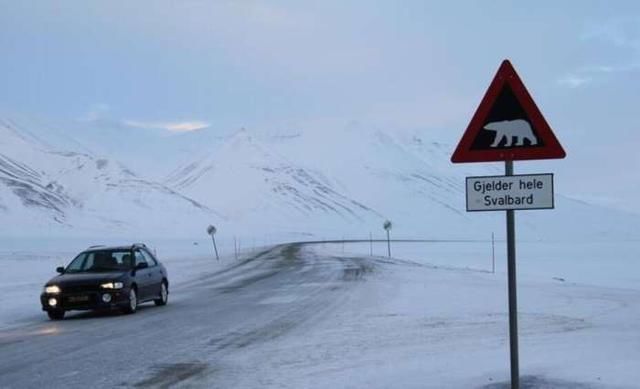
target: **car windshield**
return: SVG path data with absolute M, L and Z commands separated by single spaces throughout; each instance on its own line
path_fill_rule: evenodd
M 127 250 L 100 250 L 98 251 L 94 251 L 84 252 L 78 255 L 68 266 L 65 271 L 69 273 L 90 272 L 103 272 L 123 270 L 127 270 L 133 268 L 133 257 L 131 251 Z

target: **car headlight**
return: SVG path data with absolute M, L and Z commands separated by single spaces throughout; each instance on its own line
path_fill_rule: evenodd
M 105 283 L 101 284 L 101 288 L 108 289 L 122 289 L 124 285 L 123 282 L 107 282 L 109 283 Z
M 49 286 L 45 286 L 44 290 L 46 294 L 47 293 L 52 294 L 57 294 L 61 292 L 61 289 L 56 285 L 53 285 Z

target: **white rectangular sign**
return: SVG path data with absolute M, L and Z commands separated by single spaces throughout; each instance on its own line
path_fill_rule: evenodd
M 466 193 L 467 211 L 529 210 L 534 209 L 554 209 L 553 184 L 553 174 L 548 174 L 471 177 L 466 177 Z

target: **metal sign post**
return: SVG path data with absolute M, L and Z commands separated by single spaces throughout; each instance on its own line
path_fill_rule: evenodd
M 388 247 L 388 255 L 389 259 L 391 257 L 390 238 L 390 231 L 392 227 L 392 225 L 391 221 L 387 220 L 386 220 L 383 225 L 383 228 L 386 230 Z
M 519 389 L 519 364 L 518 341 L 517 306 L 516 267 L 515 219 L 515 210 L 509 208 L 506 212 L 507 246 L 508 286 L 509 314 L 510 344 L 511 380 L 511 385 L 513 389 Z M 505 176 L 513 176 L 513 161 L 505 161 Z
M 211 235 L 214 248 L 215 253 L 216 255 L 216 259 L 219 260 L 219 256 L 215 239 L 215 237 L 213 234 Z
M 234 256 L 235 260 L 238 260 L 238 245 L 236 236 L 234 236 Z
M 495 274 L 495 242 L 494 233 L 492 232 L 491 240 L 492 242 L 492 274 Z
M 212 225 L 209 225 L 207 228 L 207 233 L 211 236 L 215 253 L 216 255 L 216 259 L 219 260 L 219 256 L 216 244 L 215 238 L 215 234 L 217 231 L 216 227 Z

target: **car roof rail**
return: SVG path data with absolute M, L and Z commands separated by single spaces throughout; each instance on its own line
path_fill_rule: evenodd
M 106 247 L 103 245 L 93 245 L 88 247 L 89 249 L 101 247 Z
M 139 246 L 147 248 L 145 247 L 147 247 L 146 244 L 142 243 L 134 243 L 133 242 L 132 247 L 139 247 Z

